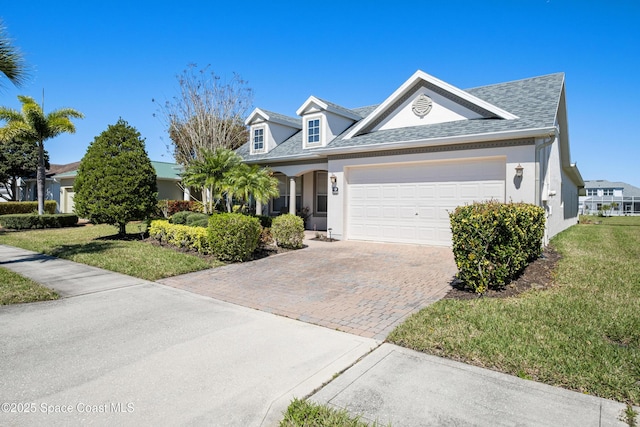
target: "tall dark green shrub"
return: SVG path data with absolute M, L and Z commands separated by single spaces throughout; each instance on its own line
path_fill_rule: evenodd
M 212 252 L 219 260 L 226 261 L 237 261 L 241 262 L 249 259 L 258 246 L 261 230 L 260 221 L 256 218 L 236 213 L 221 213 L 210 216 L 208 229 L 209 237 L 209 242 Z
M 144 219 L 152 215 L 156 206 L 157 188 L 155 171 L 145 150 L 144 140 L 136 129 L 120 118 L 115 125 L 109 125 L 107 129 L 93 140 L 81 162 L 74 185 L 75 196 L 74 201 L 77 214 L 96 223 L 104 223 L 117 226 L 121 235 L 125 235 L 125 226 L 130 221 Z
M 507 204 L 495 202 L 486 202 L 457 207 L 450 215 L 454 255 L 458 270 L 457 277 L 478 293 L 484 293 L 490 287 L 498 288 L 507 284 L 523 270 L 528 263 L 540 256 L 542 248 L 542 239 L 544 235 L 545 223 L 544 209 L 530 204 Z

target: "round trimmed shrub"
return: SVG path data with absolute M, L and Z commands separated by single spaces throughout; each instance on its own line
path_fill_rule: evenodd
M 304 222 L 302 218 L 291 214 L 283 214 L 273 219 L 271 229 L 271 233 L 278 246 L 285 248 L 298 249 L 303 247 L 304 233 Z
M 202 226 L 207 227 L 209 218 L 209 215 L 202 213 L 191 212 L 191 214 L 187 216 L 186 221 L 186 225 L 191 226 Z
M 248 260 L 257 247 L 259 242 L 261 231 L 260 223 L 258 219 L 246 215 L 234 213 L 222 213 L 213 215 L 209 218 L 208 236 L 212 254 L 221 261 L 238 261 L 240 262 Z
M 173 224 L 177 224 L 186 225 L 187 223 L 187 218 L 193 214 L 193 212 L 189 211 L 181 211 L 174 214 L 170 217 L 169 222 Z

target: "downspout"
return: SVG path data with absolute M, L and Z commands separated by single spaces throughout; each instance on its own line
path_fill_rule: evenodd
M 535 190 L 535 200 L 541 206 L 544 204 L 540 193 L 541 192 L 540 185 L 541 178 L 540 155 L 541 150 L 551 145 L 556 140 L 559 135 L 559 130 L 558 126 L 555 126 L 553 131 L 549 132 L 547 139 L 543 141 L 543 143 L 536 147 L 535 154 L 536 169 Z M 548 224 L 548 220 L 545 220 L 545 227 L 543 241 L 543 245 L 546 246 L 549 240 L 548 235 L 549 226 Z M 545 201 L 544 206 L 547 219 L 548 217 L 548 211 Z M 548 165 L 545 169 L 545 176 L 548 169 Z
M 540 179 L 541 181 L 540 172 L 540 151 L 545 148 L 551 145 L 556 139 L 559 135 L 559 129 L 556 125 L 553 131 L 549 132 L 547 139 L 543 143 L 536 147 L 535 154 L 535 198 L 536 202 L 542 202 L 541 198 L 540 189 Z

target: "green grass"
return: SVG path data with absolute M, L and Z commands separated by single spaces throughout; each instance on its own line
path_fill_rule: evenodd
M 129 239 L 123 240 L 117 239 L 115 226 L 102 225 L 57 229 L 32 230 L 16 232 L 0 231 L 0 243 L 54 256 L 152 281 L 181 274 L 197 271 L 222 265 L 220 262 L 207 260 L 191 254 L 177 252 L 168 248 L 156 246 L 136 239 L 140 232 L 139 224 L 128 224 L 127 231 Z
M 557 268 L 553 290 L 527 292 L 517 297 L 505 299 L 480 299 L 468 301 L 443 300 L 416 313 L 389 335 L 388 340 L 399 345 L 557 386 L 636 405 L 640 403 L 640 216 L 639 217 L 598 218 L 603 223 L 574 226 L 554 238 L 551 244 L 564 256 Z
M 360 420 L 360 417 L 353 417 L 345 410 L 337 410 L 325 405 L 321 405 L 304 400 L 294 399 L 289 406 L 285 414 L 284 418 L 280 423 L 280 427 L 367 427 L 369 424 Z M 374 422 L 371 426 L 379 426 L 379 424 Z
M 0 267 L 0 305 L 5 305 L 58 299 L 59 297 L 57 293 L 36 283 L 31 280 L 9 270 Z

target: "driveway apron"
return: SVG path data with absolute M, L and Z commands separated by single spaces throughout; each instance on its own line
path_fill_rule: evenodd
M 361 336 L 382 340 L 410 314 L 446 295 L 456 271 L 455 262 L 450 248 L 349 241 L 325 242 L 306 240 L 308 246 L 304 249 L 280 254 L 247 263 L 233 264 L 218 268 L 160 280 L 163 284 L 240 305 Z

